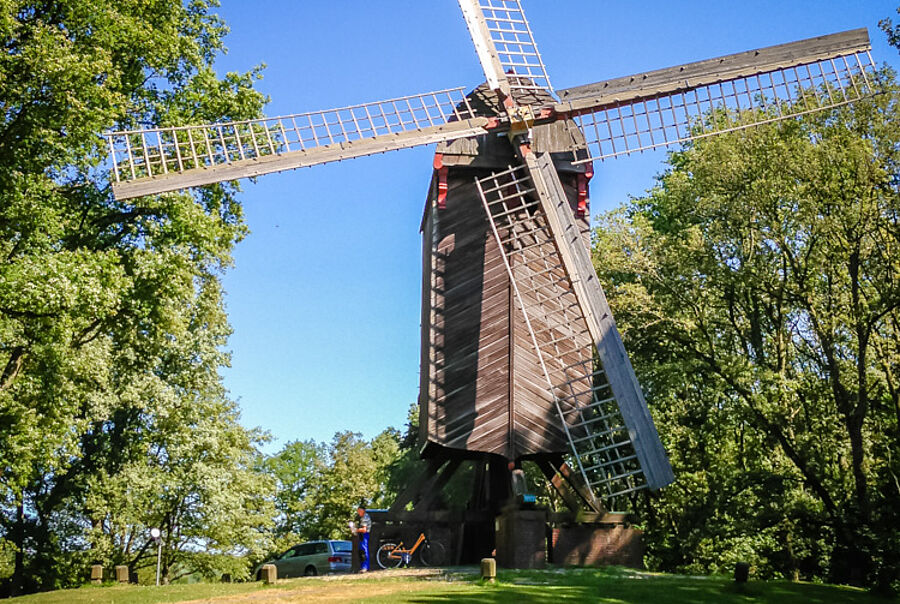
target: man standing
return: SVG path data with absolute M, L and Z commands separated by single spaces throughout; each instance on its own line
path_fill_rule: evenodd
M 359 538 L 360 573 L 368 572 L 369 568 L 369 538 L 372 522 L 370 517 L 365 510 L 364 503 L 360 503 L 357 510 L 360 521 L 359 526 L 354 529 Z

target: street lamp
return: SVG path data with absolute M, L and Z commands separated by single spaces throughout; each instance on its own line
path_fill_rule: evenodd
M 156 585 L 159 586 L 160 584 L 160 573 L 161 551 L 161 546 L 162 542 L 161 537 L 161 531 L 157 528 L 153 527 L 155 528 L 151 528 L 150 533 L 151 538 L 156 542 L 158 547 L 157 556 L 156 581 Z

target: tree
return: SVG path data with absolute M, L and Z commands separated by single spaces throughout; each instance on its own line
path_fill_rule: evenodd
M 900 465 L 897 344 L 900 332 L 900 198 L 898 191 L 900 132 L 897 89 L 890 74 L 885 74 L 885 92 L 846 107 L 733 134 L 700 140 L 669 156 L 668 168 L 648 195 L 606 216 L 596 232 L 594 258 L 648 399 L 675 467 L 677 482 L 644 510 L 654 563 L 668 569 L 722 570 L 738 558 L 751 558 L 765 575 L 805 576 L 888 586 L 899 578 Z
M 150 527 L 162 529 L 162 580 L 170 581 L 195 572 L 211 578 L 226 572 L 236 579 L 249 574 L 248 558 L 259 559 L 270 549 L 270 530 L 273 515 L 271 479 L 257 469 L 260 455 L 255 447 L 266 440 L 266 435 L 240 427 L 236 405 L 226 398 L 217 370 L 226 360 L 220 349 L 228 332 L 217 281 L 209 281 L 191 312 L 191 325 L 205 327 L 197 333 L 180 335 L 166 350 L 166 382 L 149 385 L 135 399 L 143 407 L 141 417 L 131 424 L 127 441 L 134 454 L 113 457 L 120 466 L 115 472 L 91 474 L 87 479 L 83 509 L 92 526 L 90 556 L 113 564 L 125 564 L 135 570 L 156 565 L 156 554 L 149 537 Z M 89 435 L 92 449 L 105 440 L 103 431 Z
M 264 462 L 263 467 L 276 481 L 275 507 L 278 511 L 275 532 L 277 549 L 281 550 L 299 541 L 316 539 L 345 538 L 349 536 L 347 524 L 354 516 L 357 504 L 363 502 L 367 507 L 380 508 L 389 506 L 404 485 L 402 477 L 408 473 L 409 456 L 399 431 L 389 427 L 370 441 L 366 441 L 359 433 L 337 432 L 330 443 L 317 443 L 313 441 L 296 441 L 286 444 L 284 448 Z
M 144 123 L 173 124 L 257 117 L 265 99 L 251 88 L 257 72 L 216 77 L 212 61 L 223 48 L 224 24 L 210 12 L 215 0 L 153 2 L 80 0 L 44 1 L 10 0 L 0 3 L 0 248 L 0 486 L 2 551 L 14 551 L 10 591 L 71 584 L 82 573 L 86 556 L 76 555 L 97 546 L 97 527 L 90 527 L 113 504 L 96 501 L 95 476 L 120 477 L 152 461 L 152 456 L 180 434 L 173 421 L 182 405 L 202 404 L 216 419 L 205 426 L 234 441 L 229 459 L 240 469 L 256 436 L 239 433 L 233 409 L 225 399 L 215 371 L 228 359 L 218 351 L 227 330 L 223 314 L 210 323 L 204 319 L 222 311 L 217 275 L 229 264 L 231 247 L 245 234 L 234 184 L 212 185 L 192 194 L 173 193 L 120 203 L 111 197 L 101 131 Z M 207 341 L 205 351 L 192 351 L 191 342 Z M 24 586 L 25 575 L 36 577 L 35 585 Z M 173 429 L 171 435 L 146 430 Z M 157 458 L 173 465 L 175 458 Z
M 310 441 L 290 441 L 276 454 L 264 460 L 262 467 L 275 481 L 276 489 L 274 501 L 276 510 L 275 527 L 275 548 L 280 551 L 294 544 L 299 540 L 310 539 L 310 529 L 315 523 L 315 507 L 313 503 L 320 479 L 326 471 L 326 452 L 325 445 Z

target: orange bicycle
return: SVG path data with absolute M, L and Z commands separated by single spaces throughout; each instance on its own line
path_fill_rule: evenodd
M 376 554 L 376 560 L 379 566 L 384 569 L 402 566 L 408 566 L 414 554 L 418 551 L 418 560 L 422 566 L 440 566 L 444 560 L 444 547 L 439 543 L 428 540 L 422 532 L 413 546 L 405 549 L 402 540 L 400 543 L 386 542 L 379 547 Z

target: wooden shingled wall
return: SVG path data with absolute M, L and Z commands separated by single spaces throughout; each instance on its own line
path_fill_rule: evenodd
M 492 234 L 474 180 L 517 163 L 507 139 L 487 136 L 440 145 L 437 150 L 449 170 L 446 208 L 436 208 L 436 175 L 433 180 L 422 225 L 423 254 L 422 347 L 420 378 L 420 430 L 423 441 L 462 452 L 493 453 L 512 459 L 535 453 L 562 453 L 568 450 L 565 435 L 523 317 L 516 303 L 501 253 Z M 563 122 L 534 129 L 534 149 L 539 152 L 552 152 L 574 215 L 577 202 L 576 173 L 583 168 L 571 166 L 571 133 Z M 543 339 L 561 339 L 562 356 L 572 363 L 590 358 L 591 339 L 582 326 L 573 326 L 581 335 L 567 341 L 564 333 L 542 331 L 540 323 L 532 325 Z M 494 109 L 480 87 L 469 98 L 485 115 Z M 574 293 L 558 288 L 560 304 L 575 305 Z M 561 276 L 560 269 L 543 275 L 549 287 Z M 585 232 L 585 245 L 589 245 L 589 217 L 578 218 Z M 554 374 L 554 383 L 565 380 Z

